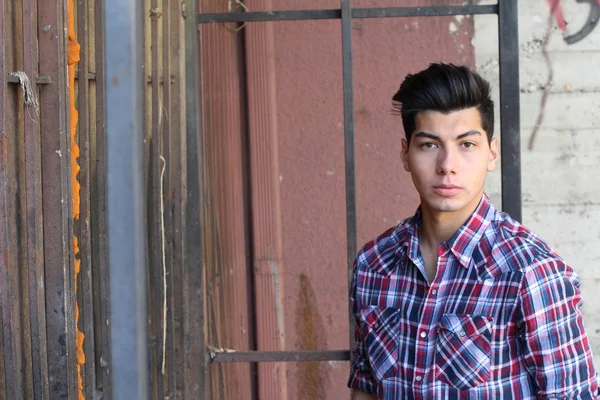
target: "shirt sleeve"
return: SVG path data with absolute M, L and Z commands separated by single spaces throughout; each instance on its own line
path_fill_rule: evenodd
M 350 303 L 355 322 L 354 331 L 355 344 L 351 352 L 350 371 L 350 375 L 348 383 L 348 388 L 359 390 L 366 393 L 377 394 L 377 385 L 372 374 L 372 370 L 370 365 L 364 340 L 360 327 L 360 322 L 359 317 L 360 307 L 357 303 L 356 297 L 358 281 L 358 264 L 356 260 L 354 262 L 350 290 Z
M 594 369 L 593 358 L 583 324 L 583 318 L 580 308 L 582 301 L 578 277 L 572 269 L 559 259 L 552 259 L 537 262 L 525 271 L 521 292 L 521 303 L 517 312 L 524 353 L 524 363 L 528 371 L 534 378 L 537 385 L 537 399 L 599 399 L 597 376 Z

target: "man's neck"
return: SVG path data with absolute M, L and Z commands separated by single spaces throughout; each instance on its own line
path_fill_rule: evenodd
M 421 208 L 422 216 L 421 225 L 419 231 L 419 239 L 422 245 L 428 246 L 432 249 L 436 249 L 439 244 L 450 239 L 461 227 L 468 219 L 476 209 L 482 197 L 477 197 L 476 201 L 463 209 L 455 212 L 441 212 L 432 210 L 423 204 Z

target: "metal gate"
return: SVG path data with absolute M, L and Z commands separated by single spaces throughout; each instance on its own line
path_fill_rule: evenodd
M 502 209 L 520 221 L 521 209 L 519 81 L 517 0 L 501 0 L 495 5 L 362 8 L 352 8 L 350 0 L 342 0 L 340 9 L 251 12 L 235 12 L 216 14 L 199 14 L 195 1 L 186 3 L 185 51 L 186 65 L 186 143 L 187 197 L 185 201 L 185 263 L 189 287 L 198 289 L 196 297 L 194 292 L 188 293 L 188 306 L 197 312 L 186 323 L 195 332 L 187 338 L 195 358 L 197 392 L 202 399 L 205 394 L 205 377 L 208 363 L 237 362 L 266 362 L 350 360 L 349 350 L 223 352 L 209 349 L 204 336 L 204 297 L 202 277 L 201 220 L 202 205 L 200 144 L 199 59 L 198 23 L 249 23 L 261 21 L 288 21 L 330 19 L 341 19 L 345 161 L 347 249 L 349 269 L 357 250 L 352 57 L 352 20 L 368 18 L 419 17 L 489 14 L 498 14 L 499 35 L 502 178 Z M 136 47 L 136 38 L 139 33 L 138 12 L 135 4 L 120 9 L 119 0 L 107 0 L 106 10 L 121 10 L 106 18 L 107 98 L 108 232 L 110 268 L 112 329 L 113 393 L 115 399 L 146 398 L 147 368 L 145 321 L 145 262 L 144 225 L 141 201 L 143 182 L 141 152 L 142 126 L 140 84 L 134 77 L 140 61 L 139 51 Z M 119 192 L 118 198 L 110 195 L 112 191 Z

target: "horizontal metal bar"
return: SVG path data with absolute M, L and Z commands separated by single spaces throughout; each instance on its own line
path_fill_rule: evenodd
M 345 361 L 350 360 L 350 350 L 325 350 L 303 351 L 237 351 L 218 349 L 212 349 L 208 352 L 212 363 L 221 362 L 296 362 L 319 361 Z
M 377 18 L 400 17 L 427 17 L 442 16 L 465 15 L 498 14 L 498 5 L 469 5 L 467 6 L 440 6 L 418 7 L 399 7 L 377 8 L 356 8 L 352 9 L 352 18 Z
M 341 18 L 341 9 L 324 9 L 322 10 L 300 10 L 278 11 L 254 12 L 211 13 L 200 13 L 197 17 L 197 23 L 207 23 L 248 22 L 266 21 L 307 20 L 336 19 Z
M 341 9 L 324 9 L 320 10 L 298 10 L 276 11 L 252 12 L 210 13 L 201 13 L 197 15 L 197 23 L 218 23 L 272 21 L 277 21 L 339 19 L 341 18 Z M 376 8 L 355 8 L 351 10 L 352 18 L 376 18 L 399 17 L 425 17 L 459 15 L 498 14 L 498 5 L 469 5 L 467 6 L 441 6 L 419 7 L 398 7 Z
M 35 79 L 36 84 L 41 85 L 53 83 L 51 77 L 43 75 L 38 75 Z M 8 83 L 20 83 L 19 78 L 16 76 L 8 75 L 6 79 Z

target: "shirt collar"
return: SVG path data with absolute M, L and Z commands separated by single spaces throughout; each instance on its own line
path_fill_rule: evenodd
M 461 227 L 446 243 L 450 250 L 462 266 L 466 268 L 470 266 L 473 252 L 479 242 L 493 219 L 496 212 L 487 195 L 483 194 L 478 206 L 467 220 Z M 421 223 L 422 216 L 420 206 L 413 216 L 408 220 L 406 224 L 402 224 L 393 232 L 398 244 L 396 251 L 396 255 L 406 254 L 413 262 L 418 259 L 419 250 L 418 229 Z M 404 267 L 404 262 L 399 264 Z
M 461 265 L 468 269 L 472 259 L 472 255 L 474 250 L 477 246 L 494 217 L 496 211 L 487 196 L 483 194 L 482 198 L 475 210 L 467 220 L 461 227 L 447 242 L 450 249 Z

